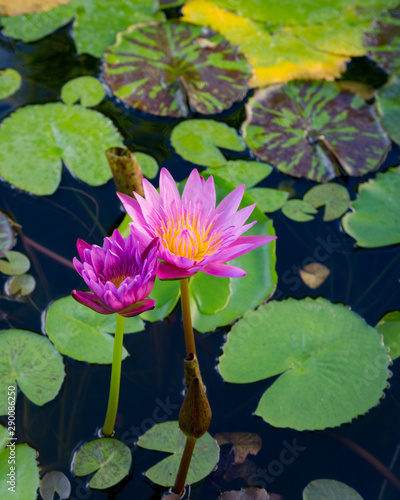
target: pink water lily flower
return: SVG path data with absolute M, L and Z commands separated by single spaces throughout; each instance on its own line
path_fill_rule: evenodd
M 150 239 L 148 245 L 143 246 L 131 234 L 125 240 L 116 229 L 112 236 L 104 239 L 103 247 L 96 245 L 92 246 L 80 239 L 77 243 L 77 247 L 81 262 L 75 257 L 73 261 L 75 267 L 93 293 L 73 290 L 72 295 L 77 301 L 93 310 L 102 314 L 108 314 L 117 313 L 126 317 L 135 316 L 156 306 L 154 300 L 146 298 L 152 290 L 158 269 L 158 249 L 159 243 L 158 238 Z
M 160 237 L 159 255 L 162 260 L 158 273 L 159 279 L 176 279 L 189 277 L 200 271 L 210 275 L 226 277 L 241 277 L 247 273 L 242 269 L 225 263 L 259 246 L 274 240 L 276 236 L 240 236 L 257 222 L 244 224 L 252 212 L 256 204 L 238 210 L 244 191 L 245 185 L 239 186 L 228 195 L 216 206 L 216 193 L 212 175 L 205 181 L 195 168 L 190 174 L 181 197 L 174 180 L 169 172 L 163 167 L 160 176 L 160 194 L 147 179 L 142 180 L 145 198 L 134 192 L 136 200 L 126 195 L 117 193 L 133 222 L 130 225 L 132 234 L 145 246 L 155 237 Z

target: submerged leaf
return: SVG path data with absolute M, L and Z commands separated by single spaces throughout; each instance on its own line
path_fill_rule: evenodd
M 115 45 L 109 48 L 105 56 L 104 77 L 114 94 L 128 105 L 159 116 L 186 117 L 191 110 L 206 114 L 215 114 L 231 107 L 233 103 L 242 100 L 247 92 L 250 70 L 245 58 L 219 34 L 211 30 L 182 22 L 168 22 L 160 24 L 135 25 L 119 36 Z M 210 40 L 210 45 L 205 46 L 199 40 Z
M 353 212 L 345 215 L 342 219 L 342 224 L 345 231 L 356 240 L 357 246 L 372 248 L 400 243 L 400 219 L 398 215 L 400 212 L 400 199 L 399 195 L 400 187 L 400 167 L 390 169 L 384 173 L 378 173 L 376 179 L 372 179 L 359 185 L 359 189 L 358 198 L 352 202 Z
M 57 471 L 50 471 L 41 479 L 40 484 L 40 493 L 43 499 L 44 500 L 53 500 L 55 492 L 62 499 L 69 499 L 71 492 L 71 485 L 69 480 L 63 472 Z
M 302 280 L 309 288 L 313 289 L 317 288 L 323 284 L 330 274 L 330 270 L 324 265 L 316 262 L 308 264 L 298 271 Z
M 82 76 L 69 81 L 65 84 L 63 86 L 61 90 L 61 98 L 65 104 L 74 104 L 80 100 L 81 105 L 85 107 L 90 107 L 95 106 L 103 100 L 105 96 L 105 90 L 100 81 L 93 77 L 89 76 Z
M 310 482 L 303 491 L 303 500 L 322 500 L 320 499 L 329 500 L 363 500 L 363 498 L 352 488 L 338 481 L 327 479 L 321 479 Z
M 330 221 L 340 217 L 347 211 L 351 204 L 349 193 L 345 187 L 334 183 L 327 183 L 329 184 L 315 186 L 306 192 L 303 198 L 304 202 L 311 204 L 313 207 L 318 208 L 325 205 L 325 210 L 323 218 L 324 221 Z
M 282 208 L 282 212 L 289 218 L 296 221 L 300 222 L 304 222 L 309 221 L 314 219 L 313 213 L 314 214 L 318 212 L 312 205 L 308 203 L 303 200 L 290 200 L 285 203 Z
M 9 0 L 0 0 L 0 15 L 9 16 L 16 16 L 26 14 L 30 14 L 40 12 L 47 11 L 55 7 L 69 3 L 72 0 L 13 0 L 12 2 Z
M 377 169 L 384 159 L 390 146 L 390 142 L 381 125 L 372 106 L 365 103 L 353 94 L 340 91 L 335 84 L 324 82 L 295 82 L 277 86 L 272 86 L 257 92 L 248 104 L 248 117 L 243 126 L 245 139 L 248 145 L 261 160 L 274 164 L 282 172 L 298 177 L 305 177 L 318 182 L 325 182 L 340 174 L 339 165 L 347 175 L 360 176 Z
M 104 154 L 105 150 L 112 146 L 122 146 L 122 139 L 110 120 L 101 114 L 78 105 L 71 106 L 59 103 L 47 103 L 49 104 L 27 106 L 19 109 L 2 122 L 0 130 L 0 174 L 9 182 L 19 188 L 40 195 L 53 194 L 61 181 L 62 159 L 78 178 L 91 185 L 96 186 L 103 184 L 111 178 L 111 173 Z
M 16 240 L 12 224 L 10 220 L 4 213 L 0 211 L 0 257 L 3 257 L 7 251 L 9 251 L 15 244 L 15 240 Z
M 394 311 L 384 315 L 375 327 L 379 333 L 383 335 L 383 339 L 386 346 L 390 348 L 389 354 L 392 360 L 394 360 L 400 357 L 400 311 Z
M 0 272 L 1 272 L 7 275 L 19 275 L 24 273 L 28 271 L 30 267 L 30 261 L 27 256 L 19 252 L 10 250 L 5 252 L 5 257 L 7 260 L 0 259 Z
M 237 491 L 233 490 L 222 493 L 216 500 L 285 500 L 281 496 L 274 493 L 268 493 L 265 489 L 253 487 L 247 487 Z
M 249 432 L 223 432 L 215 435 L 214 437 L 219 445 L 230 444 L 234 444 L 235 454 L 235 463 L 244 463 L 246 459 L 248 454 L 256 455 L 260 450 L 262 446 L 262 441 L 261 437 L 257 434 Z
M 84 476 L 96 471 L 89 483 L 89 487 L 97 489 L 106 489 L 119 483 L 124 477 L 128 475 L 132 464 L 132 454 L 128 446 L 119 440 L 112 438 L 104 438 L 91 441 L 85 444 L 77 453 L 74 463 L 74 473 L 78 476 Z
M 21 76 L 15 69 L 9 68 L 4 70 L 0 71 L 0 100 L 4 99 L 12 95 L 20 88 L 22 80 Z M 0 5 L 0 13 L 1 11 L 1 3 Z
M 275 427 L 290 427 L 299 431 L 322 429 L 336 426 L 349 421 L 373 408 L 379 402 L 387 385 L 389 359 L 377 331 L 366 324 L 362 318 L 341 304 L 333 304 L 322 298 L 315 299 L 307 298 L 302 300 L 288 299 L 284 301 L 273 301 L 248 314 L 234 325 L 224 346 L 219 366 L 220 373 L 227 382 L 248 383 L 279 375 L 261 398 L 255 413 Z

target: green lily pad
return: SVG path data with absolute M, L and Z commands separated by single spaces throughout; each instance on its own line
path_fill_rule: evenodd
M 61 90 L 61 98 L 65 104 L 73 104 L 79 101 L 83 107 L 90 107 L 95 106 L 103 100 L 105 96 L 105 90 L 100 81 L 93 77 L 89 76 L 82 76 L 69 81 L 65 84 L 63 86 Z
M 245 146 L 244 142 L 238 134 L 236 130 L 223 123 L 212 120 L 186 120 L 178 124 L 173 130 L 171 136 L 171 142 L 177 153 L 186 160 L 198 165 L 210 167 L 221 167 L 227 164 L 226 159 L 218 148 L 223 148 L 234 151 L 245 151 Z
M 321 479 L 310 482 L 303 491 L 303 500 L 363 500 L 363 498 L 352 488 L 338 481 L 327 479 Z
M 216 285 L 216 278 L 211 276 L 198 273 L 190 279 L 189 286 L 190 302 L 193 324 L 194 328 L 200 332 L 207 332 L 219 327 L 230 323 L 267 299 L 273 293 L 277 280 L 275 269 L 275 243 L 271 242 L 255 249 L 229 262 L 240 267 L 247 272 L 246 276 L 239 278 L 218 278 L 222 284 Z M 272 222 L 256 207 L 248 221 L 258 220 L 255 226 L 244 234 L 249 235 L 275 235 Z M 230 192 L 234 189 L 233 185 L 224 180 L 214 176 L 217 198 L 217 203 Z M 215 296 L 213 289 L 217 286 L 223 288 L 224 295 L 215 300 L 214 307 L 209 297 Z M 245 193 L 242 201 L 241 208 L 255 202 Z
M 27 256 L 19 252 L 10 250 L 5 252 L 5 256 L 8 261 L 0 259 L 0 272 L 9 275 L 17 275 L 22 274 L 28 271 L 30 267 L 30 262 Z
M 105 63 L 103 75 L 113 93 L 128 105 L 158 116 L 186 117 L 191 110 L 206 114 L 215 114 L 231 107 L 233 103 L 242 100 L 247 93 L 250 68 L 244 56 L 218 33 L 209 29 L 182 22 L 168 22 L 164 23 L 132 26 L 118 37 L 116 44 L 109 48 L 105 55 Z
M 0 211 L 0 257 L 3 257 L 7 251 L 9 251 L 15 244 L 15 240 L 16 240 L 15 236 L 14 231 L 9 218 L 5 214 Z
M 117 484 L 128 474 L 132 464 L 132 455 L 129 447 L 119 440 L 112 438 L 103 438 L 91 441 L 85 444 L 83 448 L 77 453 L 74 463 L 74 473 L 78 476 L 84 476 L 90 474 L 95 471 L 97 471 L 91 479 L 89 483 L 89 487 L 97 489 L 105 489 Z
M 282 208 L 282 211 L 286 217 L 299 222 L 304 222 L 309 221 L 314 219 L 313 214 L 317 213 L 317 210 L 309 203 L 303 200 L 296 200 L 288 200 Z
M 4 99 L 14 94 L 20 87 L 22 82 L 22 78 L 20 74 L 15 70 L 10 68 L 0 71 L 0 100 Z
M 324 82 L 294 82 L 283 85 L 274 86 L 258 91 L 250 101 L 247 108 L 248 118 L 243 126 L 245 139 L 248 145 L 261 160 L 273 164 L 283 172 L 296 177 L 305 177 L 318 182 L 325 182 L 341 174 L 339 167 L 348 175 L 359 176 L 377 169 L 384 159 L 390 146 L 390 142 L 379 121 L 373 106 L 367 104 L 354 94 L 340 91 L 334 83 Z
M 400 242 L 400 220 L 398 216 L 400 209 L 400 167 L 390 169 L 384 173 L 378 173 L 376 179 L 363 183 L 359 187 L 358 198 L 352 202 L 352 206 L 353 212 L 345 215 L 342 219 L 342 224 L 345 231 L 356 240 L 357 245 L 363 247 L 380 247 L 395 244 Z
M 393 75 L 388 84 L 378 90 L 377 101 L 378 99 L 378 105 L 382 115 L 382 123 L 392 140 L 399 144 L 400 144 L 400 82 L 398 76 Z M 400 31 L 400 24 L 399 29 Z
M 61 353 L 79 361 L 86 361 L 90 363 L 110 364 L 112 362 L 114 339 L 108 332 L 115 332 L 116 317 L 111 318 L 110 316 L 99 314 L 87 307 L 75 301 L 71 296 L 66 296 L 53 302 L 47 311 L 45 328 L 47 334 L 52 342 Z M 123 346 L 122 355 L 122 359 L 126 358 L 128 353 Z M 128 325 L 132 322 L 125 321 Z M 141 320 L 135 320 L 135 324 Z
M 145 473 L 148 478 L 155 483 L 166 487 L 173 486 L 175 481 L 186 440 L 186 436 L 181 432 L 177 421 L 170 421 L 154 425 L 152 428 L 139 438 L 137 445 L 144 448 L 173 454 L 151 468 Z M 187 483 L 192 484 L 198 482 L 212 472 L 219 459 L 219 448 L 215 440 L 209 433 L 205 433 L 196 443 L 187 477 Z
M 147 321 L 155 322 L 164 318 L 170 314 L 175 307 L 180 297 L 180 285 L 179 281 L 160 281 L 157 276 L 156 278 L 153 289 L 149 296 L 151 299 L 155 300 L 155 309 L 147 311 L 141 314 L 140 317 Z
M 217 173 L 218 176 L 230 182 L 235 186 L 238 186 L 242 184 L 246 184 L 246 189 L 248 190 L 260 182 L 272 172 L 273 167 L 267 164 L 260 162 L 240 160 L 235 160 L 231 161 L 228 161 L 216 171 L 213 169 L 207 169 L 204 173 L 212 174 Z
M 7 395 L 8 386 L 18 386 L 28 399 L 40 406 L 54 399 L 60 390 L 65 375 L 62 357 L 46 337 L 28 331 L 15 329 L 0 332 L 0 414 L 4 415 L 8 412 Z
M 359 316 L 344 305 L 331 303 L 324 298 L 296 300 L 291 298 L 281 302 L 274 301 L 262 306 L 257 310 L 250 312 L 232 328 L 220 359 L 219 370 L 226 382 L 249 383 L 280 375 L 264 393 L 255 412 L 274 427 L 289 427 L 299 430 L 314 430 L 341 425 L 366 412 L 378 404 L 387 385 L 389 359 L 378 333 Z
M 11 295 L 16 295 L 18 294 L 22 296 L 26 296 L 32 293 L 36 286 L 36 282 L 34 277 L 30 274 L 23 274 L 11 277 L 7 282 L 7 287 Z
M 112 177 L 104 152 L 111 146 L 122 146 L 122 139 L 110 120 L 101 114 L 78 105 L 71 106 L 59 103 L 47 103 L 49 104 L 27 106 L 19 109 L 3 122 L 0 129 L 0 174 L 9 182 L 17 187 L 39 195 L 53 194 L 61 181 L 62 159 L 78 178 L 91 185 L 96 186 L 103 184 Z
M 15 457 L 10 458 L 16 461 L 10 464 L 9 459 L 11 454 L 10 447 L 0 451 L 0 490 L 2 493 L 2 500 L 37 500 L 37 490 L 39 486 L 39 468 L 36 460 L 37 452 L 32 448 L 27 443 L 15 445 Z M 11 472 L 15 472 L 15 485 L 6 482 L 12 478 L 6 475 Z M 11 469 L 12 466 L 16 469 Z
M 400 311 L 395 311 L 385 314 L 375 327 L 379 333 L 383 335 L 383 339 L 386 346 L 390 348 L 389 354 L 392 360 L 394 360 L 400 357 Z
M 303 198 L 304 202 L 308 203 L 316 208 L 320 208 L 321 206 L 325 206 L 325 210 L 323 218 L 324 221 L 330 221 L 340 217 L 347 211 L 351 204 L 349 193 L 345 187 L 334 183 L 327 183 L 329 184 L 315 186 L 306 192 Z
M 28 42 L 35 41 L 45 36 L 74 19 L 73 29 L 75 42 L 78 53 L 86 53 L 98 58 L 102 57 L 107 47 L 115 42 L 116 34 L 134 23 L 144 22 L 162 18 L 162 15 L 157 14 L 158 6 L 156 0 L 149 0 L 144 2 L 140 0 L 113 0 L 113 2 L 105 2 L 101 0 L 74 0 L 69 3 L 41 13 L 10 17 L 1 17 L 1 23 L 7 36 Z
M 140 166 L 141 170 L 143 174 L 146 178 L 151 179 L 155 178 L 158 172 L 159 168 L 157 161 L 151 156 L 147 154 L 140 152 L 134 152 L 133 154 Z
M 10 435 L 7 428 L 1 425 L 0 426 L 0 451 L 4 449 L 12 437 L 12 434 L 10 437 Z
M 273 212 L 283 207 L 287 201 L 289 194 L 289 192 L 277 189 L 267 188 L 253 188 L 246 191 L 249 196 L 257 202 L 257 206 L 261 211 L 266 212 Z
M 54 495 L 56 492 L 60 499 L 69 499 L 71 492 L 71 485 L 69 480 L 65 474 L 59 471 L 50 471 L 41 479 L 40 484 L 40 494 L 44 500 L 54 500 Z

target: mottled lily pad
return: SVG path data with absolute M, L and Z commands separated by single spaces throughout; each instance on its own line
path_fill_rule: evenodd
M 71 485 L 69 480 L 65 474 L 60 471 L 50 471 L 41 479 L 40 484 L 40 493 L 43 499 L 44 500 L 54 500 L 54 495 L 56 492 L 60 499 L 69 499 L 71 492 Z
M 177 421 L 170 421 L 154 425 L 150 430 L 140 437 L 137 444 L 141 447 L 152 450 L 160 451 L 173 454 L 148 470 L 145 473 L 148 478 L 155 483 L 166 487 L 173 486 L 175 481 L 186 440 L 186 436 L 181 432 Z M 192 484 L 199 481 L 211 473 L 219 459 L 219 448 L 215 440 L 209 433 L 205 433 L 196 443 L 187 477 L 187 483 Z
M 10 250 L 5 252 L 5 258 L 8 260 L 0 259 L 0 272 L 9 275 L 19 275 L 24 273 L 28 271 L 31 265 L 28 257 L 20 252 Z
M 400 357 L 400 311 L 394 311 L 384 315 L 375 327 L 379 333 L 383 335 L 384 342 L 386 346 L 388 346 L 390 350 L 389 354 L 392 360 L 394 360 Z
M 400 81 L 398 75 L 393 75 L 386 85 L 378 90 L 377 97 L 378 104 L 382 117 L 382 123 L 392 140 L 399 144 L 400 144 Z
M 49 104 L 27 106 L 19 109 L 3 122 L 0 129 L 0 174 L 9 182 L 19 188 L 40 195 L 48 195 L 54 193 L 60 183 L 63 160 L 77 177 L 91 185 L 97 186 L 106 183 L 112 176 L 104 154 L 105 150 L 112 146 L 122 146 L 122 139 L 110 120 L 101 114 L 78 105 L 71 106 L 59 103 L 47 103 Z
M 0 71 L 0 100 L 4 99 L 12 95 L 20 88 L 22 80 L 21 75 L 15 70 L 11 68 Z
M 313 213 L 314 214 L 318 212 L 312 205 L 308 203 L 303 200 L 299 200 L 290 200 L 285 203 L 282 208 L 282 212 L 289 218 L 298 222 L 306 222 L 314 219 Z
M 221 167 L 226 165 L 227 161 L 224 156 L 218 148 L 223 148 L 234 151 L 245 151 L 245 143 L 234 128 L 230 127 L 226 124 L 212 120 L 185 120 L 174 128 L 171 135 L 171 142 L 177 153 L 186 160 L 198 165 L 210 167 Z
M 257 202 L 257 206 L 261 211 L 266 212 L 273 212 L 283 207 L 287 201 L 289 194 L 289 192 L 277 189 L 267 188 L 253 188 L 247 191 L 248 195 Z
M 273 167 L 265 163 L 253 161 L 239 160 L 233 160 L 225 162 L 224 166 L 220 166 L 217 171 L 213 169 L 208 169 L 203 173 L 215 174 L 231 183 L 235 186 L 245 184 L 247 190 L 248 190 L 263 180 L 273 171 Z
M 348 92 L 341 92 L 335 84 L 326 82 L 302 83 L 295 82 L 282 85 L 272 86 L 257 92 L 247 106 L 248 117 L 243 127 L 246 141 L 249 146 L 260 159 L 273 164 L 283 172 L 296 177 L 305 177 L 318 182 L 325 182 L 340 175 L 340 167 L 347 175 L 360 176 L 377 169 L 384 159 L 390 146 L 390 142 L 375 112 L 374 107 L 365 103 L 358 97 Z
M 128 446 L 116 439 L 112 438 L 104 438 L 91 441 L 85 444 L 83 448 L 77 453 L 74 463 L 74 473 L 78 476 L 84 476 L 90 474 L 95 471 L 97 471 L 91 479 L 89 483 L 89 487 L 97 489 L 106 489 L 119 483 L 124 477 L 128 475 L 132 464 L 132 454 Z
M 338 481 L 327 479 L 321 479 L 310 482 L 303 491 L 303 500 L 322 500 L 320 499 L 329 500 L 363 500 L 363 498 L 352 488 L 345 484 Z
M 334 183 L 327 183 L 329 184 L 315 186 L 306 192 L 303 198 L 304 201 L 316 208 L 320 208 L 321 206 L 325 206 L 325 210 L 323 218 L 324 221 L 330 221 L 340 217 L 347 211 L 351 204 L 349 193 L 345 187 Z
M 93 77 L 89 76 L 82 76 L 69 81 L 65 84 L 63 86 L 61 90 L 61 98 L 65 104 L 73 104 L 79 101 L 82 106 L 87 107 L 97 106 L 105 97 L 105 90 L 100 81 Z
M 11 329 L 0 333 L 0 414 L 4 416 L 7 412 L 7 387 L 17 385 L 29 400 L 38 405 L 43 405 L 56 397 L 61 387 L 65 375 L 62 357 L 46 337 L 25 330 Z
M 36 286 L 36 282 L 34 277 L 30 274 L 21 274 L 16 276 L 12 276 L 6 283 L 6 288 L 11 295 L 17 295 L 26 296 L 32 293 Z
M 367 182 L 363 183 L 359 186 L 358 198 L 352 202 L 352 206 L 353 212 L 346 214 L 342 219 L 342 224 L 345 231 L 356 240 L 357 245 L 363 247 L 380 247 L 400 243 L 400 219 L 398 215 L 400 212 L 400 167 L 396 167 L 384 173 L 378 173 L 376 179 L 371 179 Z
M 206 114 L 215 114 L 231 107 L 233 103 L 242 100 L 247 92 L 250 70 L 245 57 L 219 34 L 211 30 L 186 23 L 167 22 L 158 24 L 138 25 L 130 27 L 125 33 L 119 36 L 115 45 L 109 48 L 105 55 L 104 77 L 114 94 L 128 105 L 158 116 L 187 117 L 191 110 Z
M 9 251 L 15 244 L 15 240 L 16 240 L 12 224 L 10 220 L 4 213 L 0 211 L 0 257 L 3 257 L 7 251 Z
M 264 393 L 255 412 L 274 427 L 290 427 L 300 431 L 322 429 L 346 423 L 377 405 L 387 385 L 389 357 L 377 331 L 366 324 L 362 318 L 343 305 L 331 303 L 323 298 L 313 299 L 307 298 L 302 300 L 288 299 L 284 301 L 272 301 L 245 315 L 243 319 L 235 324 L 229 334 L 220 359 L 219 370 L 226 382 L 249 383 L 280 375 Z

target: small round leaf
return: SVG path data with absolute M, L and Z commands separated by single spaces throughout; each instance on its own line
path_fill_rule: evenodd
M 317 213 L 317 210 L 310 204 L 303 200 L 294 199 L 296 200 L 288 200 L 282 208 L 282 211 L 286 217 L 287 217 L 298 222 L 304 222 L 309 221 L 314 219 L 313 214 Z
M 18 295 L 25 296 L 31 294 L 34 290 L 36 286 L 36 282 L 34 277 L 30 274 L 23 274 L 21 275 L 13 276 L 6 282 L 6 286 L 8 291 L 11 295 L 15 295 L 20 294 Z
M 10 250 L 15 244 L 15 236 L 13 228 L 11 223 L 9 219 L 5 214 L 0 211 L 0 257 L 4 256 L 6 251 Z
M 69 499 L 71 492 L 71 484 L 69 480 L 63 472 L 57 471 L 50 471 L 41 479 L 40 484 L 40 493 L 43 499 L 44 500 L 54 500 L 54 494 L 57 493 L 60 499 Z
M 10 250 L 5 252 L 5 256 L 7 260 L 0 259 L 0 272 L 9 275 L 19 275 L 24 273 L 28 271 L 30 267 L 30 262 L 27 256 L 19 252 Z
M 316 208 L 318 208 L 325 205 L 325 212 L 323 218 L 324 221 L 330 221 L 340 217 L 347 211 L 350 206 L 350 197 L 346 188 L 338 184 L 332 183 L 314 186 L 304 195 L 303 200 Z
M 314 480 L 307 485 L 303 492 L 303 500 L 363 500 L 363 498 L 352 488 L 338 481 L 327 479 L 322 479 L 318 480 Z
M 63 86 L 61 90 L 61 98 L 65 104 L 74 104 L 80 100 L 80 104 L 85 107 L 90 107 L 95 106 L 103 100 L 105 96 L 105 90 L 100 81 L 93 77 L 89 76 L 82 76 L 69 81 L 65 84 Z
M 0 100 L 4 99 L 12 95 L 20 88 L 22 80 L 21 75 L 15 70 L 11 68 L 0 71 Z
M 257 206 L 261 211 L 266 212 L 273 212 L 283 207 L 287 201 L 289 194 L 289 192 L 277 189 L 267 188 L 253 188 L 247 191 L 248 195 L 252 198 L 257 202 Z

